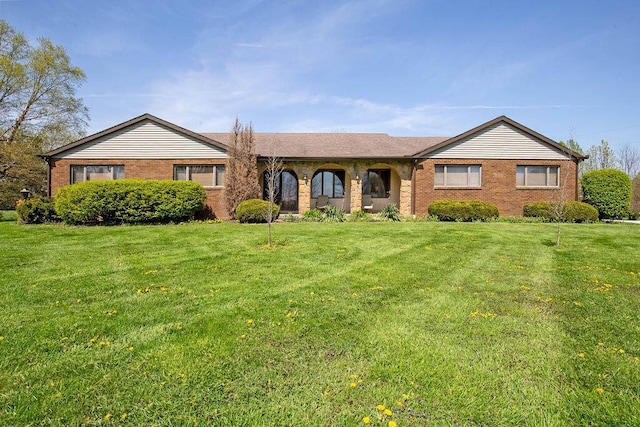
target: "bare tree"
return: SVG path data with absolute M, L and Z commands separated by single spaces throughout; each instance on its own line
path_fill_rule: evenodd
M 557 177 L 559 186 L 555 194 L 555 200 L 551 201 L 550 205 L 552 217 L 557 223 L 556 247 L 560 247 L 561 237 L 561 223 L 563 222 L 564 218 L 565 205 L 567 200 L 567 186 L 570 173 L 567 170 L 562 178 L 562 171 L 559 167 L 557 172 L 561 175 Z
M 230 135 L 228 155 L 227 176 L 225 180 L 225 202 L 228 214 L 233 218 L 235 217 L 235 211 L 237 207 L 242 201 L 258 197 L 260 188 L 259 186 L 257 166 L 257 158 L 254 152 L 255 141 L 252 123 L 246 125 L 242 125 L 237 117 Z
M 283 160 L 275 155 L 275 146 L 271 155 L 265 160 L 266 167 L 264 176 L 266 193 L 269 203 L 268 210 L 266 215 L 268 232 L 267 241 L 269 248 L 272 244 L 271 239 L 271 225 L 273 221 L 273 209 L 279 192 L 282 191 L 280 183 L 280 179 L 283 169 Z
M 617 151 L 617 156 L 620 168 L 623 171 L 632 179 L 640 172 L 640 152 L 637 147 L 634 146 L 629 143 L 626 143 L 620 147 Z

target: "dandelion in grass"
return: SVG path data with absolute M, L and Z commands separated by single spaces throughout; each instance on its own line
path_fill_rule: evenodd
M 254 323 L 253 319 L 247 319 L 246 321 L 248 325 L 252 325 Z
M 392 410 L 388 408 L 385 408 L 383 412 L 384 412 L 385 415 L 390 416 L 393 414 Z
M 370 417 L 366 416 L 362 418 L 362 420 L 364 424 L 368 424 L 367 425 L 371 423 L 371 421 Z
M 595 388 L 594 391 L 599 394 L 603 394 L 604 393 L 604 389 L 602 388 Z
M 388 426 L 389 427 L 397 427 L 397 423 L 394 421 L 389 421 Z
M 585 354 L 583 353 L 579 353 L 578 355 L 579 357 L 584 359 L 585 358 Z
M 112 414 L 108 413 L 104 416 L 105 421 L 106 420 L 109 420 L 112 416 Z
M 376 406 L 377 410 L 382 412 L 383 411 L 386 409 L 384 405 L 380 404 Z
M 125 421 L 125 419 L 126 419 L 128 415 L 127 413 L 123 413 L 120 418 L 121 421 Z
M 625 351 L 624 349 L 619 349 L 618 352 L 622 354 L 626 352 Z
M 358 385 L 354 382 L 352 382 L 348 385 L 352 388 L 356 388 L 357 386 Z

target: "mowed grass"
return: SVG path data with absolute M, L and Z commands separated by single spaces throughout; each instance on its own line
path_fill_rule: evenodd
M 366 416 L 373 425 L 423 426 L 588 425 L 640 425 L 640 226 L 627 224 L 563 225 L 562 247 L 556 249 L 554 224 L 413 223 L 275 224 L 276 248 L 265 248 L 266 229 L 263 225 L 213 224 L 112 227 L 25 226 L 3 221 L 0 225 L 0 425 L 111 425 L 336 426 L 363 425 Z

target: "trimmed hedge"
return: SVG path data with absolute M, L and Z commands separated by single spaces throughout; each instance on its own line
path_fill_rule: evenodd
M 598 210 L 600 218 L 626 218 L 629 214 L 631 198 L 631 181 L 627 174 L 619 170 L 611 169 L 603 169 L 584 173 L 582 180 L 583 201 L 593 206 Z
M 467 221 L 486 220 L 499 217 L 499 213 L 498 209 L 495 205 L 488 202 L 478 201 L 437 200 L 431 203 L 428 207 L 428 212 L 430 216 L 435 216 L 442 221 Z
M 269 209 L 270 202 L 262 199 L 249 199 L 242 202 L 237 206 L 235 214 L 236 219 L 241 223 L 266 223 Z M 272 219 L 274 220 L 278 218 L 280 209 L 278 205 L 274 203 L 272 210 Z
M 206 197 L 205 189 L 199 184 L 191 181 L 152 180 L 114 180 L 112 181 L 90 181 L 70 185 L 60 188 L 55 199 L 55 208 L 58 215 L 64 222 L 71 224 L 87 224 L 156 223 L 179 222 L 192 219 L 203 208 Z
M 19 200 L 16 205 L 16 210 L 18 221 L 27 224 L 40 224 L 50 222 L 54 222 L 58 220 L 54 206 L 54 201 L 50 198 L 36 196 L 25 200 Z
M 586 203 L 575 201 L 568 201 L 564 203 L 561 219 L 567 222 L 592 222 L 598 220 L 598 211 L 592 206 Z M 526 217 L 536 217 L 544 219 L 548 221 L 555 219 L 554 207 L 554 203 L 543 201 L 535 202 L 524 205 L 523 214 Z

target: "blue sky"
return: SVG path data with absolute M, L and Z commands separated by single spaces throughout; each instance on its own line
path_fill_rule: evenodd
M 583 0 L 494 1 L 408 0 L 298 1 L 278 0 L 194 1 L 0 0 L 0 17 L 31 39 L 44 36 L 65 47 L 73 63 L 86 71 L 87 80 L 78 93 L 90 110 L 90 134 L 147 112 L 194 131 L 229 131 L 236 116 L 243 122 L 251 121 L 258 132 L 382 132 L 398 136 L 453 136 L 503 114 L 557 141 L 574 137 L 584 149 L 606 138 L 614 147 L 628 143 L 640 148 L 640 2 L 635 0 L 610 2 Z

